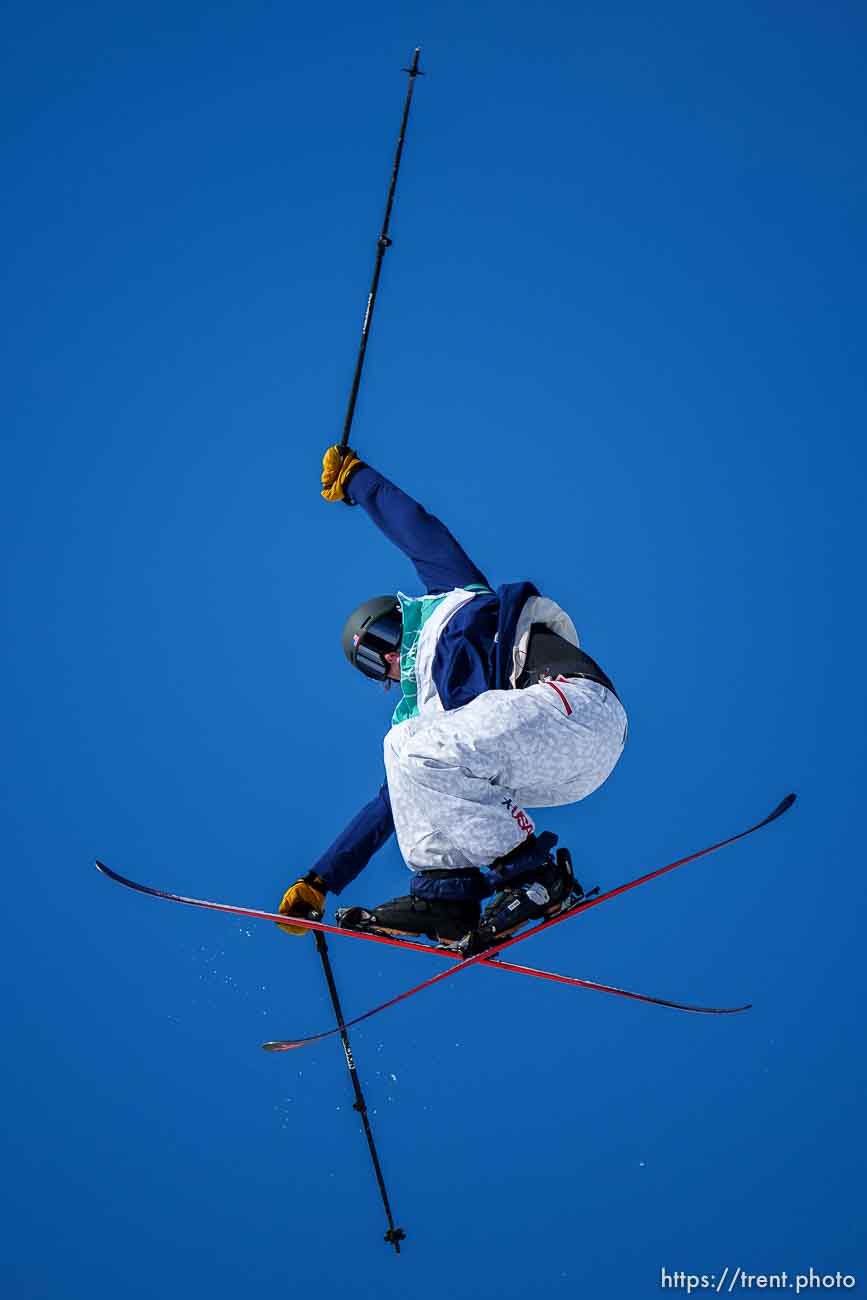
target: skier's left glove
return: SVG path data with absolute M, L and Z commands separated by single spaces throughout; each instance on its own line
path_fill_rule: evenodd
M 321 495 L 327 502 L 345 501 L 345 490 L 350 477 L 364 464 L 351 448 L 334 445 L 326 450 L 323 457 L 321 478 L 322 488 Z
M 327 886 L 315 872 L 309 871 L 306 876 L 296 881 L 285 893 L 278 909 L 279 914 L 289 917 L 294 916 L 306 919 L 317 919 L 321 917 L 324 911 Z M 305 928 L 275 922 L 283 932 L 290 935 L 302 935 L 308 932 Z M 315 912 L 318 916 L 311 918 L 311 912 Z

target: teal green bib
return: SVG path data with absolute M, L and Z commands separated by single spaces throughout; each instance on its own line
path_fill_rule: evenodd
M 416 658 L 421 630 L 431 615 L 448 593 L 418 597 L 410 597 L 398 592 L 402 618 L 402 633 L 400 651 L 400 684 L 402 697 L 393 714 L 392 726 L 417 715 L 419 711 L 417 702 L 418 686 L 416 674 Z
M 419 641 L 423 627 L 442 601 L 452 594 L 451 592 L 413 597 L 397 592 L 402 618 L 402 633 L 400 649 L 400 676 L 401 698 L 392 716 L 392 726 L 418 715 L 418 682 L 416 672 L 416 660 Z M 462 590 L 489 593 L 490 589 L 473 583 Z

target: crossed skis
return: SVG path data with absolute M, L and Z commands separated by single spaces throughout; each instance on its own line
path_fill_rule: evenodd
M 795 802 L 796 795 L 788 794 L 769 815 L 759 822 L 736 834 L 596 896 L 583 898 L 556 916 L 507 939 L 478 954 L 462 959 L 458 954 L 409 940 L 342 929 L 323 922 L 293 917 L 291 924 L 319 932 L 386 944 L 439 956 L 453 962 L 451 967 L 372 1008 L 328 1030 L 293 1040 L 282 1040 L 263 1044 L 264 1049 L 273 1052 L 286 1051 L 329 1038 L 476 964 L 575 986 L 601 991 L 635 1000 L 685 1011 L 707 1014 L 734 1014 L 748 1009 L 751 1004 L 737 1007 L 712 1008 L 677 1002 L 591 981 L 513 964 L 500 959 L 500 954 L 513 945 L 666 873 L 746 837 L 782 816 Z M 280 922 L 286 920 L 277 913 L 187 897 L 141 884 L 124 877 L 97 859 L 96 866 L 99 871 L 123 886 L 147 895 L 202 908 L 258 919 Z

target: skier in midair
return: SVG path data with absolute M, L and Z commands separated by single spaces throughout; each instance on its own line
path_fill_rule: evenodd
M 399 683 L 401 696 L 384 742 L 386 781 L 311 869 L 285 892 L 278 911 L 289 918 L 323 913 L 326 893 L 340 894 L 393 832 L 411 874 L 410 893 L 370 909 L 355 907 L 338 911 L 337 921 L 347 927 L 425 936 L 468 951 L 477 951 L 529 921 L 556 914 L 580 892 L 566 850 L 553 852 L 558 836 L 536 830 L 525 809 L 566 805 L 587 797 L 607 779 L 621 755 L 627 734 L 627 716 L 609 677 L 580 647 L 575 627 L 566 612 L 526 581 L 493 588 L 443 523 L 346 447 L 332 446 L 323 457 L 322 497 L 361 506 L 381 531 L 412 561 L 426 594 L 417 597 L 399 593 L 371 598 L 351 613 L 343 631 L 343 650 L 350 663 L 373 681 Z M 304 934 L 304 929 L 285 924 L 287 934 Z

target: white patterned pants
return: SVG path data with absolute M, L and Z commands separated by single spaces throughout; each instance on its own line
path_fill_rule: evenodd
M 623 706 L 610 691 L 589 679 L 559 679 L 518 690 L 490 690 L 456 710 L 422 714 L 393 727 L 384 740 L 384 757 L 395 828 L 401 853 L 411 870 L 483 868 L 521 843 L 535 828 L 523 807 L 563 806 L 584 799 L 605 781 L 618 761 L 626 739 L 627 721 Z

